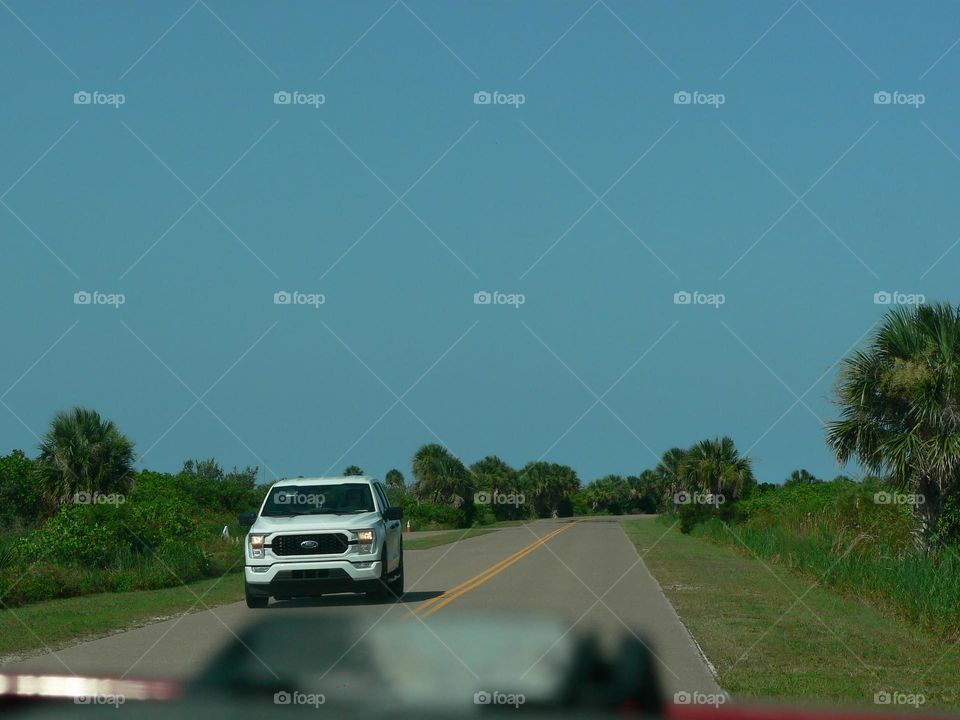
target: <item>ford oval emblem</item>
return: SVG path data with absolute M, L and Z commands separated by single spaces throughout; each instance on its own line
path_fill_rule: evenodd
M 305 540 L 300 543 L 300 547 L 305 550 L 313 550 L 317 549 L 319 545 L 317 541 L 311 540 Z

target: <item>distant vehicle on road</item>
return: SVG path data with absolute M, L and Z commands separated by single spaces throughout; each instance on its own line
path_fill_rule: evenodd
M 404 586 L 402 535 L 402 508 L 390 506 L 383 483 L 374 478 L 352 476 L 327 478 L 300 478 L 279 481 L 271 487 L 258 513 L 245 513 L 240 516 L 240 524 L 251 526 L 245 540 L 245 596 L 249 608 L 266 608 L 271 597 L 280 601 L 302 596 L 317 597 L 330 593 L 362 592 L 375 599 L 388 599 L 401 596 Z

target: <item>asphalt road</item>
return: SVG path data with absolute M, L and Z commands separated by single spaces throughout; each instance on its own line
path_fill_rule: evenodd
M 616 519 L 542 520 L 426 550 L 405 552 L 407 592 L 403 603 L 375 604 L 360 596 L 342 595 L 272 604 L 268 610 L 250 610 L 241 602 L 181 616 L 4 666 L 4 670 L 145 677 L 187 678 L 197 673 L 213 654 L 252 621 L 267 614 L 284 612 L 308 616 L 333 628 L 342 620 L 369 626 L 382 622 L 407 622 L 431 635 L 430 623 L 482 616 L 557 618 L 562 627 L 594 631 L 604 644 L 611 645 L 626 634 L 636 634 L 651 648 L 663 687 L 668 692 L 720 692 L 702 655 Z M 449 654 L 452 664 L 471 651 L 437 642 L 437 652 Z

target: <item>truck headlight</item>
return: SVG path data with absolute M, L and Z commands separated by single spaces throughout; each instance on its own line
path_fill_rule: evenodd
M 374 529 L 363 529 L 357 531 L 357 548 L 359 553 L 364 554 L 368 554 L 372 552 L 376 536 Z
M 264 544 L 266 535 L 260 534 L 249 534 L 250 558 L 264 558 L 265 556 Z

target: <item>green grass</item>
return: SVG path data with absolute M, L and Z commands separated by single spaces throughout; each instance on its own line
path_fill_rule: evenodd
M 204 604 L 210 607 L 243 600 L 243 573 L 232 573 L 219 578 L 204 579 L 187 585 L 155 590 L 97 594 L 40 602 L 12 610 L 0 610 L 0 655 L 30 652 L 50 647 L 54 649 L 70 642 L 91 639 L 145 624 L 162 617 L 169 617 L 191 610 L 202 611 L 205 605 L 197 603 L 197 597 L 202 598 Z
M 875 502 L 875 494 L 883 490 L 882 484 L 832 482 L 787 486 L 760 493 L 735 506 L 735 521 L 724 522 L 714 516 L 692 527 L 690 534 L 717 544 L 727 544 L 794 571 L 819 577 L 824 585 L 858 601 L 868 602 L 883 614 L 893 614 L 943 639 L 960 636 L 960 548 L 946 546 L 938 552 L 924 553 L 917 549 L 915 539 L 917 520 L 907 505 Z
M 495 532 L 496 528 L 469 528 L 462 530 L 457 530 L 422 538 L 408 540 L 404 539 L 404 550 L 422 550 L 490 533 Z
M 799 531 L 791 527 L 749 523 L 727 526 L 716 519 L 695 528 L 690 534 L 713 543 L 730 545 L 743 552 L 751 553 L 796 572 L 820 578 L 824 585 L 851 598 L 870 604 L 883 614 L 895 616 L 941 638 L 957 637 L 960 633 L 960 556 L 947 549 L 937 558 L 909 549 L 886 548 L 876 542 L 870 543 L 873 537 L 882 536 L 882 530 L 868 533 L 855 526 L 845 532 L 817 525 Z
M 863 603 L 816 586 L 817 577 L 787 570 L 775 563 L 760 560 L 749 553 L 680 533 L 678 529 L 654 520 L 628 520 L 622 524 L 653 575 L 718 672 L 720 684 L 736 699 L 751 698 L 809 700 L 872 705 L 875 693 L 883 691 L 923 694 L 926 708 L 960 708 L 960 647 L 955 638 L 937 638 Z

